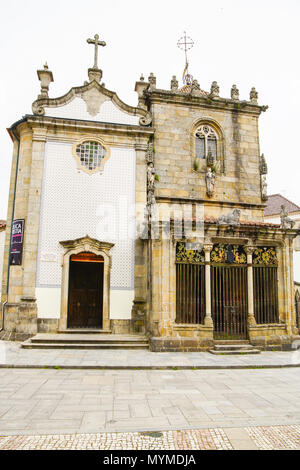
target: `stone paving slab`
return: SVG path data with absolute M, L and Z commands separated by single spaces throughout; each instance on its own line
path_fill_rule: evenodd
M 217 428 L 186 430 L 164 431 L 160 432 L 126 433 L 65 434 L 49 435 L 12 436 L 0 437 L 0 450 L 122 450 L 288 450 L 300 450 L 300 426 L 274 426 L 269 427 L 227 428 L 228 429 Z
M 182 369 L 188 369 L 199 368 L 203 369 L 252 368 L 258 367 L 271 368 L 300 367 L 300 351 L 280 352 L 270 351 L 255 355 L 223 356 L 215 356 L 207 352 L 173 352 L 155 353 L 148 350 L 138 350 L 140 351 L 122 349 L 114 350 L 109 349 L 97 350 L 70 350 L 66 349 L 60 350 L 47 349 L 43 350 L 23 350 L 19 343 L 0 341 L 0 368 L 13 367 L 26 368 L 57 367 L 61 368 L 120 369 L 171 369 L 175 368 Z
M 0 369 L 0 436 L 116 432 L 135 432 L 164 430 L 218 428 L 233 428 L 259 426 L 300 425 L 300 368 L 280 369 L 196 370 L 96 370 Z

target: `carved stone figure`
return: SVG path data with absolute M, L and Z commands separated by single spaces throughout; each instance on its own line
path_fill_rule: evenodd
M 146 153 L 146 162 L 149 163 L 154 163 L 153 145 L 153 143 L 149 143 L 147 152 Z
M 213 81 L 211 85 L 211 90 L 210 92 L 211 96 L 216 97 L 220 96 L 219 95 L 219 87 L 216 81 Z
M 266 175 L 268 173 L 268 169 L 267 164 L 263 153 L 260 158 L 260 174 L 262 175 Z
M 296 222 L 289 217 L 288 216 L 288 212 L 286 209 L 285 205 L 281 205 L 281 214 L 280 212 L 281 225 L 283 229 L 291 229 L 294 227 L 295 223 Z
M 156 88 L 156 78 L 152 72 L 151 72 L 148 78 L 149 85 L 150 83 L 149 89 L 152 90 Z
M 215 174 L 212 170 L 211 167 L 208 167 L 206 175 L 206 181 L 207 193 L 208 197 L 212 197 L 213 193 L 214 195 L 215 185 Z
M 239 98 L 239 91 L 236 86 L 235 84 L 234 84 L 231 89 L 231 99 L 233 100 L 237 100 L 238 102 Z
M 173 91 L 177 91 L 178 89 L 178 81 L 175 75 L 172 77 L 171 84 L 171 90 Z
M 263 201 L 266 201 L 268 199 L 267 192 L 267 188 L 266 175 L 262 175 L 261 178 L 261 196 Z
M 259 103 L 258 102 L 258 94 L 255 88 L 256 87 L 252 87 L 251 91 L 250 92 L 250 101 L 255 104 Z
M 192 93 L 194 91 L 198 91 L 200 90 L 200 86 L 197 80 L 195 78 L 192 82 L 191 89 Z
M 148 191 L 152 191 L 154 190 L 155 178 L 155 170 L 152 162 L 148 166 L 147 170 L 148 184 Z
M 240 223 L 240 217 L 241 211 L 238 209 L 234 209 L 232 213 L 227 215 L 221 215 L 218 219 L 218 225 L 225 225 L 238 226 Z

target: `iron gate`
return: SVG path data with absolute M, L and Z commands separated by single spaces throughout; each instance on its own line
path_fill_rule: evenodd
M 212 309 L 212 317 L 214 325 L 214 337 L 217 339 L 243 339 L 247 338 L 247 318 L 248 314 L 247 291 L 247 266 L 211 265 L 211 287 Z
M 176 251 L 176 323 L 195 324 L 201 324 L 204 322 L 205 312 L 205 275 L 204 252 L 197 250 L 187 250 L 185 243 L 178 243 Z
M 279 319 L 278 310 L 278 292 L 277 269 L 278 262 L 277 259 L 275 247 L 257 247 L 253 254 L 253 283 L 254 305 L 254 313 L 257 324 L 267 324 L 278 323 Z

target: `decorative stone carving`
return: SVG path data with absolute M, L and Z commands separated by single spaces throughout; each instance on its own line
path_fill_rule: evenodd
M 288 212 L 285 205 L 281 205 L 281 211 L 280 215 L 281 223 L 281 227 L 284 229 L 291 229 L 294 227 L 295 223 L 296 222 L 289 217 L 288 216 Z
M 140 107 L 133 107 L 124 103 L 115 92 L 108 90 L 99 84 L 97 81 L 93 80 L 92 82 L 80 87 L 73 87 L 68 93 L 61 97 L 53 99 L 46 97 L 38 98 L 32 105 L 33 113 L 37 115 L 45 115 L 45 107 L 50 108 L 54 108 L 66 105 L 72 101 L 77 96 L 81 97 L 86 92 L 90 90 L 95 89 L 110 100 L 122 111 L 135 116 L 141 116 L 139 122 L 140 126 L 149 126 L 152 121 L 152 116 L 150 112 Z
M 216 81 L 213 81 L 211 85 L 211 89 L 210 94 L 212 97 L 219 97 L 219 87 Z
M 38 77 L 41 82 L 41 92 L 39 96 L 38 95 L 38 99 L 47 98 L 48 98 L 49 84 L 54 81 L 52 71 L 48 70 L 48 66 L 45 62 L 44 69 L 40 70 L 37 71 Z
M 207 170 L 206 177 L 206 181 L 207 195 L 208 197 L 212 197 L 214 193 L 215 187 L 215 174 L 212 170 L 210 166 L 209 166 Z
M 192 82 L 191 87 L 191 94 L 197 94 L 198 91 L 200 91 L 200 86 L 197 80 L 195 78 Z
M 94 88 L 93 88 L 86 91 L 81 94 L 82 99 L 85 101 L 87 107 L 87 111 L 91 116 L 95 116 L 99 113 L 100 109 L 100 108 L 105 101 L 109 101 L 109 97 L 101 93 L 98 89 Z
M 236 226 L 240 225 L 240 217 L 241 211 L 238 209 L 234 209 L 232 213 L 227 215 L 221 215 L 218 219 L 218 225 L 227 225 Z
M 238 101 L 239 99 L 239 91 L 235 84 L 234 84 L 231 89 L 231 99 L 235 101 Z
M 266 175 L 261 175 L 261 197 L 263 201 L 266 201 L 268 198 L 267 192 L 267 188 Z
M 146 155 L 146 161 L 148 165 L 147 168 L 147 204 L 149 205 L 153 205 L 156 203 L 154 194 L 155 186 L 155 178 L 154 159 L 153 144 L 151 141 L 148 146 L 148 149 Z
M 178 81 L 175 75 L 172 77 L 171 84 L 171 90 L 173 91 L 177 91 L 178 89 Z
M 260 157 L 260 174 L 262 175 L 266 175 L 268 173 L 268 169 L 267 164 L 263 153 Z
M 155 181 L 155 171 L 153 163 L 151 163 L 148 165 L 147 172 L 148 190 L 149 192 L 153 192 L 154 191 Z
M 146 163 L 154 163 L 154 156 L 153 147 L 153 143 L 149 143 L 147 152 L 146 153 Z
M 103 71 L 98 68 L 98 47 L 101 46 L 105 47 L 106 43 L 103 41 L 99 41 L 99 36 L 100 35 L 96 34 L 93 39 L 87 39 L 87 43 L 95 46 L 94 57 L 94 63 L 93 68 L 89 68 L 88 71 L 89 80 L 92 81 L 94 80 L 100 83 L 102 76 L 102 72 Z
M 156 78 L 152 72 L 151 72 L 148 78 L 148 81 L 150 85 L 149 88 L 150 91 L 156 89 Z
M 255 104 L 259 103 L 258 102 L 258 93 L 255 88 L 256 87 L 252 87 L 251 91 L 250 92 L 250 101 Z

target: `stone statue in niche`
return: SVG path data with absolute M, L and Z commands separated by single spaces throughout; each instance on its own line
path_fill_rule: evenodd
M 266 175 L 261 175 L 261 196 L 263 201 L 266 201 L 268 198 L 267 192 L 267 188 Z
M 291 229 L 294 227 L 295 223 L 296 222 L 289 217 L 288 216 L 288 212 L 285 205 L 281 205 L 281 211 L 280 215 L 281 223 L 281 227 L 284 229 Z
M 212 197 L 214 193 L 215 187 L 215 174 L 212 170 L 211 167 L 208 167 L 206 175 L 206 181 L 207 193 L 208 197 Z
M 148 166 L 147 172 L 148 180 L 148 191 L 152 191 L 154 190 L 155 180 L 155 170 L 152 162 Z
M 236 226 L 240 225 L 240 217 L 241 211 L 238 209 L 234 209 L 232 213 L 227 215 L 221 215 L 218 219 L 218 225 L 227 225 Z

